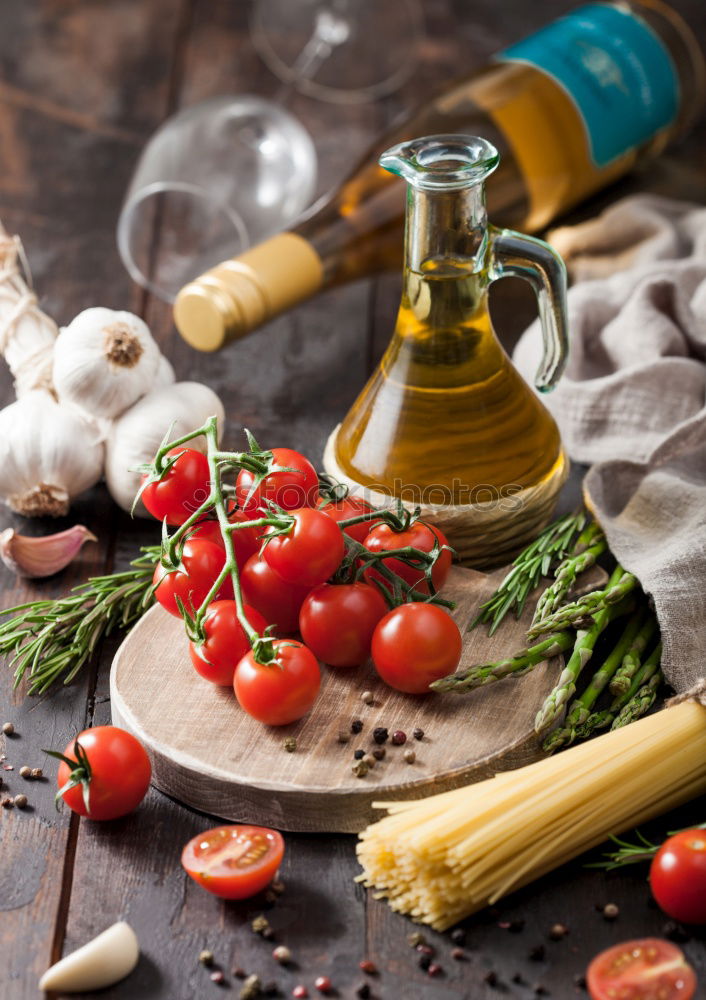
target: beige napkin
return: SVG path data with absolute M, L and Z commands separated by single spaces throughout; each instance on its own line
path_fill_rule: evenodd
M 668 680 L 679 692 L 687 689 L 706 674 L 706 208 L 646 195 L 624 199 L 590 222 L 550 233 L 550 240 L 565 254 L 571 275 L 579 279 L 569 292 L 571 351 L 566 373 L 556 390 L 543 398 L 559 424 L 570 457 L 593 465 L 584 481 L 587 500 L 607 534 L 611 550 L 653 598 L 664 641 L 663 667 Z M 531 382 L 541 351 L 541 337 L 537 322 L 524 333 L 513 356 L 518 369 Z

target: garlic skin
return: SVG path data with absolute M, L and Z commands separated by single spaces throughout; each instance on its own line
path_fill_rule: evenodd
M 6 566 L 18 575 L 27 578 L 41 578 L 51 576 L 65 568 L 76 556 L 87 541 L 98 542 L 97 537 L 83 525 L 75 525 L 67 530 L 50 535 L 37 537 L 21 535 L 11 527 L 0 532 L 0 557 Z
M 161 352 L 143 320 L 129 312 L 112 310 L 102 307 L 93 307 L 83 311 L 66 327 L 61 330 L 54 346 L 53 376 L 54 386 L 60 400 L 70 401 L 96 417 L 113 418 L 118 416 L 152 388 L 160 366 Z
M 63 516 L 68 512 L 70 500 L 99 481 L 102 475 L 104 448 L 98 427 L 71 408 L 59 405 L 49 393 L 41 390 L 34 390 L 0 411 L 0 500 L 16 512 L 26 516 Z
M 176 380 L 175 373 L 173 367 L 169 361 L 164 355 L 160 355 L 160 359 L 154 381 L 151 387 L 150 391 L 165 386 L 174 384 Z
M 41 978 L 38 985 L 40 991 L 57 991 L 75 993 L 93 991 L 113 985 L 126 977 L 136 967 L 139 957 L 139 944 L 134 931 L 125 921 L 116 923 L 92 940 L 50 967 Z
M 224 409 L 220 400 L 209 387 L 195 382 L 180 382 L 150 392 L 113 423 L 106 445 L 105 476 L 110 494 L 122 509 L 130 512 L 140 484 L 141 474 L 136 467 L 152 461 L 167 432 L 174 439 L 200 426 L 212 415 L 216 415 L 221 434 L 224 422 Z M 206 447 L 205 439 L 198 438 L 187 445 L 203 452 Z M 134 512 L 140 516 L 149 516 L 140 502 Z

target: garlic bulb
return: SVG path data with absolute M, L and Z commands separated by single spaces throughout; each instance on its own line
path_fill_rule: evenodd
M 127 976 L 136 967 L 139 957 L 139 944 L 134 931 L 125 921 L 119 921 L 87 943 L 51 966 L 39 980 L 39 991 L 55 991 L 75 993 L 98 990 L 113 985 Z
M 18 575 L 27 578 L 42 578 L 53 575 L 67 566 L 78 554 L 83 545 L 88 541 L 97 542 L 97 537 L 83 525 L 77 524 L 67 530 L 46 536 L 28 536 L 17 533 L 12 527 L 0 532 L 0 557 L 6 566 Z
M 128 312 L 116 311 L 101 307 L 94 307 L 85 310 L 60 332 L 54 347 L 53 381 L 60 400 L 69 400 L 95 416 L 113 418 L 117 417 L 152 388 L 160 365 L 161 353 L 146 324 L 138 317 Z
M 103 465 L 104 449 L 99 430 L 93 422 L 84 418 L 74 409 L 59 405 L 50 394 L 41 390 L 34 390 L 0 411 L 0 500 L 19 513 L 28 516 L 60 516 L 67 513 L 71 499 L 92 486 L 100 479 Z
M 51 390 L 53 346 L 59 330 L 53 320 L 38 308 L 36 297 L 27 284 L 22 272 L 29 273 L 19 238 L 9 236 L 0 223 L 0 349 L 15 379 L 15 390 L 18 397 L 36 388 Z
M 168 430 L 171 438 L 176 438 L 203 424 L 208 417 L 216 415 L 221 429 L 224 421 L 224 408 L 216 394 L 206 386 L 193 382 L 180 382 L 150 392 L 113 423 L 107 440 L 105 478 L 112 497 L 126 512 L 131 510 L 140 482 L 141 475 L 137 467 L 152 460 Z M 189 442 L 189 447 L 205 450 L 204 438 Z M 145 508 L 140 503 L 135 512 L 146 517 Z
M 160 355 L 160 359 L 154 381 L 150 390 L 173 384 L 176 380 L 174 369 L 169 361 L 164 355 Z

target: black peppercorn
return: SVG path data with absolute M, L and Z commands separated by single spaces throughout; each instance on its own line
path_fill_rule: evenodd
M 376 744 L 380 745 L 386 742 L 388 738 L 389 733 L 387 728 L 383 727 L 376 727 L 373 731 L 373 739 Z
M 585 975 L 580 973 L 574 975 L 573 980 L 575 987 L 585 990 L 587 987 L 587 981 Z
M 529 961 L 541 962 L 545 960 L 546 952 L 544 945 L 540 944 L 531 948 L 528 954 Z
M 422 970 L 427 971 L 432 964 L 432 960 L 430 956 L 426 954 L 421 954 L 418 961 L 419 966 Z
M 361 983 L 356 990 L 356 996 L 364 1000 L 368 1000 L 371 996 L 371 990 L 369 984 L 365 983 Z
M 690 935 L 684 927 L 675 921 L 671 920 L 663 924 L 662 932 L 665 937 L 675 942 L 684 943 L 690 939 Z
M 451 932 L 450 937 L 452 942 L 457 945 L 464 945 L 466 940 L 466 931 L 462 928 L 456 928 Z
M 489 970 L 484 977 L 484 982 L 490 986 L 493 987 L 497 986 L 498 982 L 498 978 L 497 973 L 493 970 Z
M 363 760 L 361 759 L 365 756 L 365 752 L 364 749 L 356 749 L 354 752 L 354 758 L 357 760 Z
M 358 718 L 354 718 L 351 723 L 351 732 L 354 734 L 358 734 L 363 730 L 363 725 L 362 721 Z
M 415 740 L 420 741 L 424 738 L 424 730 L 420 728 L 415 728 L 413 731 L 413 736 Z

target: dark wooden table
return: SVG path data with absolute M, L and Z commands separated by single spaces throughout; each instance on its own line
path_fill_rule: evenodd
M 278 981 L 285 996 L 294 985 L 328 973 L 341 997 L 351 997 L 362 978 L 356 963 L 367 955 L 381 968 L 373 994 L 385 999 L 531 997 L 537 984 L 561 1000 L 574 995 L 574 980 L 597 950 L 622 939 L 661 933 L 665 918 L 649 905 L 643 870 L 609 874 L 587 870 L 579 860 L 468 922 L 469 962 L 452 962 L 448 937 L 432 935 L 445 974 L 433 982 L 418 966 L 406 939 L 413 926 L 355 885 L 354 839 L 341 836 L 289 836 L 283 876 L 288 889 L 268 915 L 278 939 L 290 945 L 299 967 L 283 972 L 270 957 L 271 945 L 252 934 L 248 923 L 263 905 L 223 905 L 187 880 L 178 862 L 183 843 L 212 822 L 152 790 L 137 813 L 121 821 L 95 825 L 53 808 L 55 768 L 40 748 L 63 747 L 80 728 L 109 722 L 108 673 L 116 642 L 110 641 L 73 686 L 42 698 L 25 698 L 6 668 L 0 687 L 0 715 L 18 730 L 3 748 L 15 770 L 0 772 L 11 792 L 28 791 L 31 809 L 3 811 L 0 820 L 0 996 L 5 1000 L 36 997 L 38 978 L 48 965 L 121 917 L 129 920 L 139 936 L 143 957 L 130 979 L 100 995 L 112 998 L 183 1000 L 237 993 L 233 964 Z M 337 291 L 295 311 L 218 357 L 194 354 L 174 332 L 169 309 L 132 286 L 117 258 L 114 234 L 119 205 L 141 147 L 151 132 L 175 109 L 213 94 L 251 92 L 273 96 L 281 84 L 263 67 L 249 40 L 245 0 L 4 0 L 0 14 L 0 219 L 24 240 L 43 305 L 61 324 L 94 303 L 134 310 L 145 317 L 182 378 L 196 378 L 214 387 L 225 403 L 231 435 L 247 424 L 266 445 L 294 446 L 319 457 L 326 434 L 347 409 L 386 341 L 394 315 L 398 279 L 387 277 Z M 320 191 L 335 183 L 368 140 L 398 112 L 421 99 L 428 88 L 573 7 L 571 0 L 527 4 L 524 0 L 424 0 L 426 35 L 413 81 L 387 101 L 344 108 L 295 95 L 291 106 L 314 135 L 321 161 Z M 123 516 L 99 487 L 76 504 L 67 523 L 85 522 L 100 538 L 71 569 L 49 582 L 31 587 L 0 568 L 3 606 L 65 590 L 91 573 L 125 567 L 139 545 L 155 540 L 155 526 Z M 588 215 L 617 195 L 644 188 L 700 200 L 706 191 L 706 130 L 702 125 L 680 146 L 580 211 Z M 534 305 L 524 288 L 494 299 L 500 333 L 509 344 L 529 319 Z M 227 974 L 226 987 L 214 986 L 197 958 L 202 948 L 211 948 Z M 673 0 L 705 40 L 706 12 L 702 0 Z M 684 944 L 706 990 L 706 959 L 702 938 Z M 38 534 L 53 527 L 2 513 L 2 524 Z M 16 773 L 24 763 L 45 768 L 47 779 L 26 786 Z M 659 831 L 705 816 L 696 806 L 658 824 Z M 621 907 L 618 920 L 608 924 L 595 907 L 611 900 Z M 558 921 L 570 931 L 561 942 L 548 940 L 549 927 Z M 525 920 L 518 934 L 498 926 L 498 921 Z M 2 399 L 12 399 L 10 379 L 2 373 Z M 490 969 L 498 974 L 498 987 L 484 981 Z

